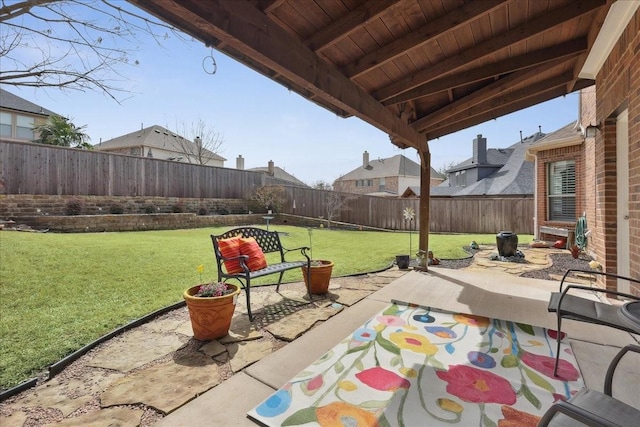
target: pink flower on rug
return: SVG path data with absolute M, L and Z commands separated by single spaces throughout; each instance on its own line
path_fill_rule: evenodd
M 554 339 L 555 340 L 557 339 L 558 333 L 556 330 L 548 329 L 547 332 L 550 338 Z M 561 332 L 561 340 L 565 340 L 564 339 L 566 335 L 564 332 Z
M 496 403 L 510 405 L 516 403 L 516 395 L 510 383 L 505 379 L 490 372 L 462 365 L 450 365 L 449 371 L 436 371 L 437 376 L 448 383 L 446 388 L 447 392 L 467 402 L 480 403 Z
M 307 390 L 312 391 L 314 391 L 318 389 L 324 385 L 324 382 L 322 374 L 320 374 L 310 380 L 306 385 Z
M 580 374 L 576 368 L 568 361 L 561 359 L 559 360 L 558 371 L 558 378 L 553 375 L 554 366 L 555 362 L 555 358 L 531 353 L 524 351 L 521 357 L 521 361 L 533 369 L 552 379 L 560 378 L 567 381 L 576 381 L 580 376 Z
M 343 402 L 333 402 L 327 405 L 316 409 L 316 413 L 317 421 L 320 426 L 352 426 L 375 427 L 379 425 L 376 416 L 372 413 L 350 404 Z
M 361 382 L 377 390 L 384 391 L 395 391 L 401 388 L 409 389 L 411 383 L 406 379 L 392 372 L 381 367 L 374 367 L 360 372 L 355 375 Z
M 392 315 L 380 315 L 375 319 L 379 322 L 387 326 L 404 326 L 406 323 L 406 321 L 400 317 Z
M 453 317 L 456 322 L 464 324 L 471 326 L 482 327 L 486 327 L 490 324 L 490 319 L 486 317 L 466 314 L 454 314 Z

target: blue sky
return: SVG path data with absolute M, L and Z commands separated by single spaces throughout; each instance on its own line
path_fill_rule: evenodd
M 418 163 L 418 157 L 415 149 L 401 150 L 391 144 L 386 134 L 357 118 L 342 119 L 217 51 L 213 51 L 197 41 L 181 41 L 171 38 L 160 46 L 151 40 L 144 40 L 136 56 L 140 63 L 121 69 L 128 80 L 119 84 L 130 89 L 131 93 L 121 94 L 121 105 L 99 92 L 5 87 L 9 91 L 69 118 L 78 126 L 86 125 L 86 131 L 94 144 L 152 125 L 160 125 L 175 130 L 201 120 L 225 138 L 219 154 L 226 158 L 225 166 L 235 168 L 237 155 L 243 155 L 246 168 L 266 167 L 269 160 L 308 184 L 321 180 L 330 182 L 359 166 L 362 161 L 362 153 L 367 150 L 372 160 L 402 154 Z M 550 133 L 578 119 L 578 93 L 568 95 L 429 142 L 434 168 L 462 161 L 472 156 L 472 141 L 478 133 L 485 136 L 489 148 L 504 148 L 520 140 L 520 130 L 525 137 L 534 134 L 540 125 L 544 133 Z M 217 63 L 217 74 L 208 74 L 203 67 L 211 54 Z

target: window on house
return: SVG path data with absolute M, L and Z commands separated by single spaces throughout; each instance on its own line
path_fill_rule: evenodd
M 0 112 L 0 136 L 5 137 L 11 137 L 12 135 L 12 117 L 10 113 L 2 112 Z
M 16 138 L 24 139 L 30 141 L 34 139 L 34 118 L 28 116 L 16 115 Z
M 558 221 L 575 221 L 576 217 L 575 194 L 576 183 L 575 176 L 575 161 L 561 161 L 548 164 L 548 219 Z
M 380 178 L 379 181 L 379 191 L 385 191 L 385 178 Z

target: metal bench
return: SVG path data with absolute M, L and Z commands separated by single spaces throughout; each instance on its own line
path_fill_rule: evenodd
M 287 249 L 282 246 L 279 235 L 277 232 L 254 227 L 239 227 L 230 230 L 220 235 L 211 235 L 218 272 L 218 281 L 223 281 L 223 279 L 233 279 L 238 280 L 245 291 L 246 297 L 249 320 L 253 322 L 253 317 L 250 304 L 250 287 L 252 279 L 272 274 L 279 273 L 279 277 L 275 291 L 279 291 L 279 287 L 285 271 L 306 266 L 308 276 L 311 271 L 311 260 L 306 251 L 311 249 L 308 247 L 303 247 Z M 280 262 L 267 265 L 264 269 L 250 271 L 245 262 L 249 257 L 245 255 L 240 255 L 240 257 L 228 258 L 222 257 L 217 241 L 237 236 L 241 236 L 245 238 L 253 237 L 265 254 L 275 252 L 280 252 Z M 239 259 L 243 271 L 239 273 L 230 274 L 223 268 L 225 260 L 231 260 L 233 259 Z M 294 251 L 299 251 L 307 259 L 298 261 L 286 261 L 285 255 Z M 307 292 L 311 302 L 311 296 L 309 287 L 307 285 Z M 310 283 L 309 279 L 306 283 Z

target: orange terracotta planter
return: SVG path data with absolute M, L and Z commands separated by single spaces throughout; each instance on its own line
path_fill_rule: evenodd
M 312 261 L 310 279 L 311 284 L 308 284 L 307 267 L 303 265 L 302 271 L 305 284 L 309 287 L 311 294 L 321 295 L 327 293 L 334 264 L 332 261 L 324 260 L 316 260 Z M 315 266 L 313 263 L 320 264 Z
M 200 285 L 194 286 L 184 291 L 183 296 L 187 305 L 195 339 L 203 341 L 213 340 L 227 335 L 230 327 L 238 296 L 240 292 L 239 286 L 230 284 L 228 286 L 236 289 L 230 294 L 219 297 L 197 297 L 193 296 L 198 292 Z

